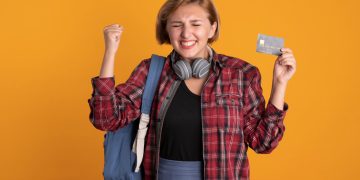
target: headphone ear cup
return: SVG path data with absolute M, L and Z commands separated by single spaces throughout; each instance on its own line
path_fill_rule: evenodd
M 177 74 L 180 79 L 184 80 L 189 79 L 192 75 L 192 70 L 190 65 L 187 61 L 183 60 L 181 60 L 177 61 L 174 65 L 174 70 L 176 74 Z
M 210 63 L 205 59 L 197 59 L 199 60 L 195 60 L 192 65 L 193 76 L 196 78 L 201 78 L 205 77 L 208 73 L 210 68 Z

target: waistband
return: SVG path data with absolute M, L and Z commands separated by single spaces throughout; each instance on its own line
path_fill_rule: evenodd
M 159 180 L 201 180 L 203 176 L 203 163 L 200 161 L 182 161 L 172 160 L 161 158 L 160 157 L 159 170 Z

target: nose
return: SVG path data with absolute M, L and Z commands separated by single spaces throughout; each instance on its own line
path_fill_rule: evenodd
M 191 34 L 191 30 L 188 26 L 184 25 L 182 29 L 181 36 L 182 38 L 187 39 L 189 38 Z

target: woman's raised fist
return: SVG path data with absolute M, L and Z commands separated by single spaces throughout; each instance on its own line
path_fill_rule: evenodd
M 123 32 L 123 28 L 121 25 L 117 24 L 112 24 L 107 26 L 106 26 L 103 31 L 104 31 L 105 49 L 106 52 L 109 53 L 116 53 L 117 51 L 121 36 L 122 32 Z

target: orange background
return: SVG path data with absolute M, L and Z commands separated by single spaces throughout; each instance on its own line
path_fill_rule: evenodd
M 147 58 L 153 53 L 168 55 L 171 46 L 159 46 L 155 39 L 155 20 L 157 12 L 164 0 L 138 1 L 119 0 L 113 1 L 72 1 L 68 0 L 56 1 L 35 0 L 31 1 L 18 1 L 2 0 L 0 7 L 0 75 L 3 79 L 0 84 L 1 99 L 0 106 L 0 179 L 8 180 L 37 179 L 102 179 L 103 157 L 103 132 L 95 129 L 89 121 L 89 107 L 87 101 L 92 91 L 90 78 L 99 74 L 104 48 L 102 29 L 105 25 L 116 23 L 124 25 L 124 31 L 117 57 L 115 72 L 117 84 L 126 80 L 134 68 L 142 59 Z M 298 65 L 297 73 L 289 82 L 286 97 L 289 109 L 285 122 L 286 129 L 284 137 L 277 148 L 269 155 L 260 155 L 249 149 L 251 179 L 257 180 L 268 179 L 280 180 L 313 179 L 359 179 L 360 145 L 359 140 L 360 112 L 358 104 L 359 99 L 359 21 L 359 2 L 355 0 L 319 0 L 225 1 L 215 0 L 221 19 L 221 31 L 220 38 L 213 46 L 217 52 L 241 58 L 259 67 L 262 74 L 262 84 L 265 97 L 268 101 L 271 87 L 273 63 L 277 57 L 254 52 L 258 33 L 284 37 L 286 47 L 293 49 Z

